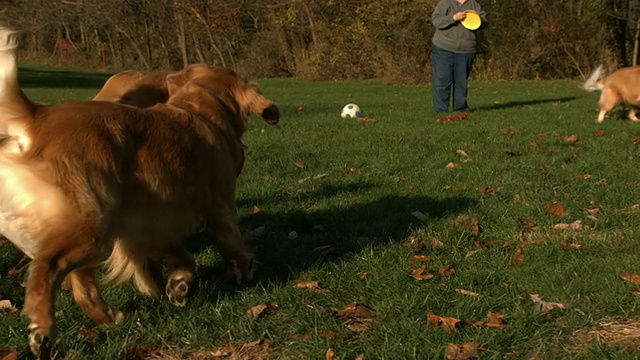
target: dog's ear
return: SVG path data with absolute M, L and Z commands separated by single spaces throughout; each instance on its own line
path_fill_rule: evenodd
M 182 71 L 177 73 L 168 75 L 166 77 L 166 82 L 169 98 L 173 95 L 181 88 L 186 84 L 188 80 L 186 74 Z
M 273 125 L 278 124 L 280 115 L 279 108 L 271 101 L 263 96 L 257 84 L 252 82 L 246 82 L 244 88 L 242 100 L 244 102 L 241 106 L 249 109 L 249 112 L 260 115 L 268 124 Z

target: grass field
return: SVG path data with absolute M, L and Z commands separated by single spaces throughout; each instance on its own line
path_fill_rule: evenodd
M 129 315 L 123 323 L 110 328 L 96 328 L 74 304 L 70 294 L 61 290 L 57 305 L 58 338 L 70 359 L 216 359 L 225 354 L 231 359 L 435 359 L 456 358 L 509 359 L 636 359 L 640 345 L 640 284 L 634 274 L 640 274 L 638 160 L 640 153 L 640 125 L 626 120 L 621 108 L 601 124 L 595 123 L 598 94 L 584 92 L 576 81 L 471 82 L 470 95 L 471 110 L 467 119 L 443 123 L 432 109 L 429 86 L 393 86 L 372 82 L 310 82 L 280 79 L 259 81 L 265 94 L 280 106 L 282 119 L 274 128 L 253 117 L 244 139 L 249 148 L 236 199 L 242 226 L 261 263 L 256 282 L 240 289 L 224 283 L 219 257 L 212 248 L 198 248 L 199 238 L 190 239 L 199 262 L 197 289 L 186 308 L 174 308 L 166 301 L 139 296 L 130 285 L 103 289 L 106 299 Z M 10 300 L 13 308 L 0 310 L 0 352 L 21 351 L 25 358 L 27 320 L 21 313 L 26 260 L 7 241 L 0 245 L 0 300 Z M 105 74 L 55 73 L 26 68 L 21 73 L 26 92 L 32 99 L 48 103 L 91 98 L 106 78 Z M 340 108 L 348 102 L 358 103 L 371 122 L 340 119 Z

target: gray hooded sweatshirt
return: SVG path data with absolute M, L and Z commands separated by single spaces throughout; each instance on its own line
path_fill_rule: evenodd
M 467 0 L 464 4 L 460 4 L 457 0 L 441 0 L 437 5 L 432 15 L 432 22 L 436 29 L 435 33 L 432 40 L 433 44 L 442 49 L 456 53 L 475 53 L 477 48 L 476 36 L 476 32 L 489 24 L 486 16 L 486 12 L 482 10 L 476 0 Z M 482 24 L 478 30 L 471 30 L 467 29 L 458 21 L 453 21 L 453 15 L 458 12 L 466 10 L 474 10 L 479 14 L 482 20 Z

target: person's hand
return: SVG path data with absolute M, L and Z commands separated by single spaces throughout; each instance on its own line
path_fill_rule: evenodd
M 456 21 L 461 21 L 465 19 L 466 19 L 467 15 L 465 12 L 458 12 L 453 15 L 453 20 Z

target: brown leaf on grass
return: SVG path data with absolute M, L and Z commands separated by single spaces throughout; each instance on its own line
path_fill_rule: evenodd
M 482 295 L 478 293 L 477 293 L 462 289 L 455 289 L 455 291 L 461 294 L 471 296 L 477 297 Z
M 312 292 L 316 292 L 320 290 L 319 283 L 318 281 L 303 281 L 292 285 L 296 289 L 306 289 Z
M 426 261 L 430 261 L 434 260 L 434 259 L 428 256 L 424 255 L 413 255 L 412 258 L 413 260 Z
M 420 281 L 425 280 L 429 280 L 435 278 L 435 275 L 430 273 L 425 273 L 426 269 L 426 265 L 418 266 L 412 263 L 409 264 L 412 266 L 412 269 L 408 276 Z
M 640 275 L 627 273 L 622 273 L 618 276 L 620 276 L 620 278 L 635 285 L 640 285 Z
M 632 294 L 640 296 L 640 290 L 634 289 L 629 289 L 628 292 Z
M 556 308 L 563 309 L 565 308 L 565 305 L 561 304 L 562 303 L 549 302 L 542 300 L 542 297 L 537 294 L 532 294 L 531 293 L 530 298 L 534 303 L 538 305 L 538 308 L 540 312 L 545 312 Z
M 377 119 L 373 118 L 363 117 L 359 117 L 357 120 L 357 122 L 362 123 L 374 123 L 378 121 Z
M 376 312 L 365 305 L 356 302 L 352 302 L 342 309 L 332 308 L 331 309 L 337 317 L 345 319 L 357 319 L 361 320 L 368 319 L 378 314 Z
M 278 306 L 277 302 L 273 301 L 272 301 L 257 305 L 246 311 L 246 315 L 253 320 L 256 320 L 261 316 L 274 309 Z
M 494 196 L 497 192 L 493 187 L 485 186 L 480 186 L 479 188 L 480 192 L 487 194 L 494 194 Z
M 367 272 L 364 273 L 356 278 L 360 281 L 363 281 L 372 275 L 371 273 Z
M 523 218 L 518 218 L 519 223 L 523 226 L 527 228 L 531 229 L 535 228 L 536 224 L 533 222 Z
M 524 260 L 524 249 L 521 247 L 517 249 L 512 258 L 512 264 L 516 265 L 521 264 Z
M 478 235 L 480 232 L 480 226 L 479 222 L 477 218 L 474 218 L 469 221 L 463 224 L 463 226 L 469 229 L 471 233 L 471 235 Z
M 321 337 L 329 339 L 334 340 L 340 337 L 340 334 L 337 333 L 331 330 L 326 330 L 318 332 L 318 335 Z
M 457 150 L 456 150 L 454 154 L 458 156 L 464 157 L 468 157 L 468 154 L 463 150 L 459 150 L 461 149 Z
M 574 134 L 567 136 L 564 139 L 564 143 L 574 143 L 578 141 L 579 139 L 578 135 Z
M 17 311 L 17 307 L 16 309 L 12 304 L 10 300 L 0 300 L 0 311 L 9 311 L 13 312 Z
M 426 315 L 430 324 L 437 327 L 442 327 L 445 331 L 449 333 L 453 333 L 457 332 L 457 325 L 461 320 L 451 317 L 443 316 L 436 315 L 433 311 L 429 310 Z
M 21 352 L 19 352 L 14 348 L 10 347 L 0 346 L 0 359 L 5 360 L 17 360 L 18 358 L 21 354 Z
M 546 202 L 546 209 L 547 213 L 553 216 L 560 217 L 566 216 L 568 213 L 564 208 L 564 207 L 556 202 L 550 203 Z
M 78 338 L 92 340 L 97 340 L 101 337 L 100 336 L 95 330 L 86 328 L 84 325 L 82 325 L 77 335 Z
M 307 167 L 306 163 L 302 161 L 298 161 L 294 163 L 295 166 L 301 169 L 306 169 Z
M 572 239 L 568 239 L 560 245 L 566 249 L 581 249 L 582 247 L 583 246 L 577 243 L 573 240 Z
M 577 220 L 572 223 L 568 224 L 564 223 L 555 224 L 552 229 L 567 230 L 578 230 L 582 228 L 582 222 L 581 220 Z
M 455 274 L 456 270 L 449 265 L 445 265 L 439 270 L 439 274 L 444 277 L 451 276 Z
M 340 358 L 339 357 L 335 355 L 335 351 L 331 348 L 328 348 L 326 353 L 325 356 L 325 360 L 340 360 Z
M 481 321 L 476 322 L 473 324 L 480 327 L 482 326 L 495 328 L 499 328 L 503 326 L 504 325 L 503 318 L 501 314 L 492 312 L 488 312 L 487 315 L 489 321 L 485 322 Z
M 447 360 L 467 360 L 473 358 L 479 358 L 478 350 L 482 348 L 482 345 L 478 343 L 465 343 L 463 344 L 448 344 L 445 352 Z
M 454 162 L 449 162 L 446 166 L 446 168 L 453 168 L 457 166 Z

